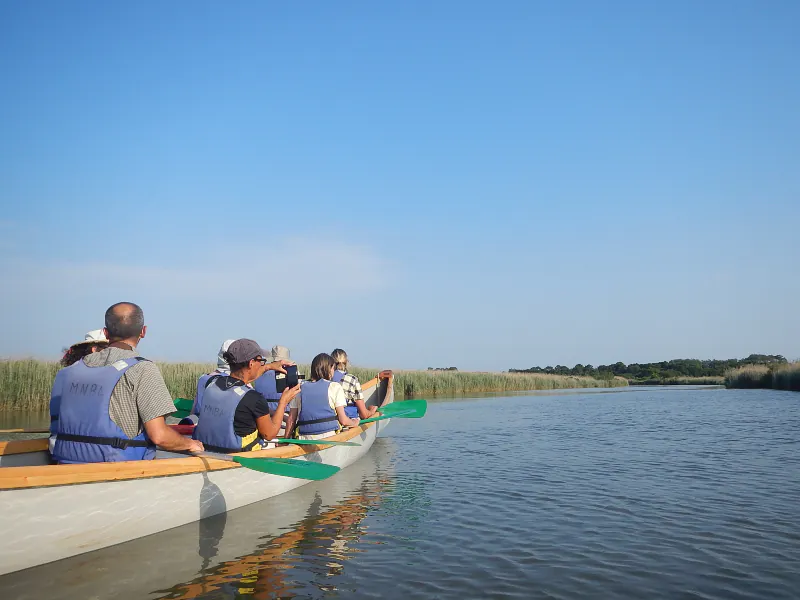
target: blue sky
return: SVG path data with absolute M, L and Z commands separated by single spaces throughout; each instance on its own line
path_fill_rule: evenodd
M 0 356 L 52 356 L 101 324 L 106 306 L 123 299 L 140 303 L 150 328 L 141 353 L 167 360 L 211 360 L 225 338 L 253 337 L 265 346 L 286 344 L 301 361 L 340 345 L 360 365 L 397 368 L 455 366 L 464 370 L 499 370 L 532 366 L 644 362 L 681 357 L 729 358 L 762 351 L 800 359 L 800 241 L 800 100 L 798 2 L 710 1 L 668 2 L 213 2 L 4 2 L 0 4 L 0 315 Z

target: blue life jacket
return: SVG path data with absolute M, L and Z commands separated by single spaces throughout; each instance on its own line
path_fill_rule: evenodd
M 190 414 L 198 415 L 199 416 L 202 409 L 202 401 L 205 390 L 213 380 L 225 374 L 218 372 L 208 374 L 201 375 L 198 381 L 195 399 Z
M 352 419 L 359 418 L 358 408 L 355 404 L 354 401 L 346 397 L 347 404 L 345 408 L 345 412 L 348 417 Z M 341 382 L 347 373 L 346 371 L 337 370 L 335 370 L 331 382 Z
M 276 379 L 276 372 L 270 370 L 265 373 L 254 382 L 254 388 L 265 398 L 273 404 L 270 407 L 273 412 L 281 395 L 277 390 Z
M 302 385 L 300 393 L 301 405 L 298 421 L 299 434 L 304 435 L 325 433 L 339 429 L 338 417 L 335 412 L 330 406 L 328 395 L 328 391 L 331 381 L 322 379 L 315 382 L 307 382 Z
M 145 358 L 131 357 L 103 367 L 89 367 L 81 360 L 62 370 L 63 375 L 57 378 L 51 398 L 51 419 L 56 412 L 57 420 L 57 436 L 52 457 L 60 463 L 85 463 L 147 460 L 155 458 L 155 446 L 148 438 L 145 430 L 133 438 L 129 438 L 109 416 L 109 405 L 113 389 L 127 370 Z
M 203 443 L 206 450 L 214 452 L 230 453 L 248 451 L 260 442 L 257 435 L 251 443 L 243 445 L 243 438 L 234 432 L 234 417 L 240 401 L 245 394 L 253 390 L 244 384 L 227 387 L 228 376 L 222 376 L 213 381 L 205 390 L 203 395 L 202 410 L 199 416 L 199 422 L 193 431 L 193 438 Z
M 278 407 L 278 402 L 282 394 L 277 392 L 276 375 L 286 376 L 283 374 L 277 374 L 273 371 L 268 371 L 257 379 L 254 384 L 254 389 L 267 399 L 271 414 L 274 414 Z M 286 421 L 286 416 L 290 411 L 289 403 L 287 403 L 284 413 L 284 425 Z
M 55 377 L 51 392 L 50 409 L 50 433 L 52 437 L 58 434 L 58 424 L 63 384 L 66 374 L 66 368 L 59 370 Z

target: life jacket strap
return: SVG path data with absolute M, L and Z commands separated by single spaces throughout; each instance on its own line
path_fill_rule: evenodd
M 251 450 L 255 446 L 259 444 L 259 439 L 257 436 L 253 441 L 246 445 L 240 448 L 234 448 L 222 447 L 204 443 L 204 449 L 207 451 L 229 454 L 242 452 Z
M 154 444 L 145 440 L 134 440 L 125 438 L 89 436 L 83 435 L 63 433 L 58 433 L 58 439 L 62 441 L 67 441 L 92 444 L 108 445 L 117 449 L 124 450 L 130 447 L 150 447 Z
M 331 416 L 333 417 L 328 417 L 310 420 L 306 420 L 298 422 L 298 426 L 318 424 L 321 423 L 333 421 L 337 421 L 339 417 L 335 416 Z

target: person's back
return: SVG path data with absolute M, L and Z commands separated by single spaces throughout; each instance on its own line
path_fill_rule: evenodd
M 196 386 L 196 392 L 192 408 L 187 422 L 196 424 L 199 416 L 202 410 L 202 403 L 205 390 L 213 380 L 221 376 L 226 376 L 230 374 L 229 364 L 224 357 L 225 353 L 234 340 L 225 340 L 221 346 L 218 354 L 217 367 L 215 371 L 201 375 Z
M 335 364 L 335 369 L 331 380 L 338 383 L 342 386 L 347 405 L 344 410 L 348 417 L 365 419 L 374 416 L 378 408 L 374 407 L 367 408 L 365 403 L 362 389 L 358 377 L 353 374 L 348 372 L 349 362 L 348 356 L 344 350 L 337 348 L 331 354 Z
M 258 344 L 252 340 L 240 339 L 232 343 L 225 355 L 230 365 L 231 375 L 214 378 L 205 389 L 198 424 L 194 431 L 194 438 L 200 441 L 210 450 L 228 453 L 258 450 L 277 435 L 281 427 L 283 412 L 299 391 L 299 386 L 285 390 L 280 396 L 275 410 L 270 410 L 266 398 L 248 385 L 263 376 L 264 369 L 281 370 L 283 364 L 279 362 L 267 363 Z
M 346 401 L 340 384 L 330 381 L 333 374 L 333 359 L 327 354 L 322 353 L 316 356 L 312 362 L 311 369 L 312 382 L 305 382 L 301 387 L 299 413 L 297 417 L 298 432 L 301 439 L 319 439 L 333 435 L 342 427 L 356 426 L 359 422 L 350 418 L 345 414 Z
M 271 412 L 274 413 L 278 408 L 278 404 L 283 390 L 278 391 L 278 377 L 284 378 L 283 379 L 285 389 L 285 376 L 275 371 L 270 370 L 261 375 L 253 384 L 254 389 L 258 392 L 266 399 Z M 271 358 L 273 362 L 280 360 L 287 361 L 291 361 L 291 357 L 289 349 L 283 346 L 274 346 L 271 351 Z M 286 437 L 292 432 L 287 433 L 287 427 L 289 419 L 290 410 L 290 406 L 287 405 L 282 418 L 282 427 L 276 436 L 281 438 Z
M 56 378 L 51 396 L 51 413 L 57 424 L 53 458 L 60 463 L 106 462 L 148 459 L 154 458 L 156 444 L 171 450 L 202 450 L 202 444 L 179 435 L 166 426 L 164 416 L 174 411 L 174 404 L 156 364 L 139 357 L 134 349 L 146 332 L 141 309 L 133 303 L 119 303 L 107 309 L 105 333 L 110 342 L 110 347 L 87 356 L 61 371 Z

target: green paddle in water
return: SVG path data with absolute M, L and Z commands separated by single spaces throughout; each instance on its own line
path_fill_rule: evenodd
M 295 444 L 300 445 L 330 445 L 353 446 L 359 446 L 362 444 L 351 442 L 335 441 L 331 441 L 323 439 L 316 440 L 312 439 L 309 440 L 305 439 L 281 438 L 270 440 L 271 442 Z
M 390 404 L 384 407 L 378 409 L 383 415 L 361 420 L 360 424 L 372 422 L 392 418 L 420 418 L 425 415 L 427 408 L 427 401 L 423 399 L 409 400 Z
M 192 453 L 193 456 L 203 457 L 237 463 L 246 468 L 264 473 L 310 480 L 323 480 L 338 472 L 340 467 L 321 463 L 279 458 L 271 458 L 245 457 L 209 452 Z

